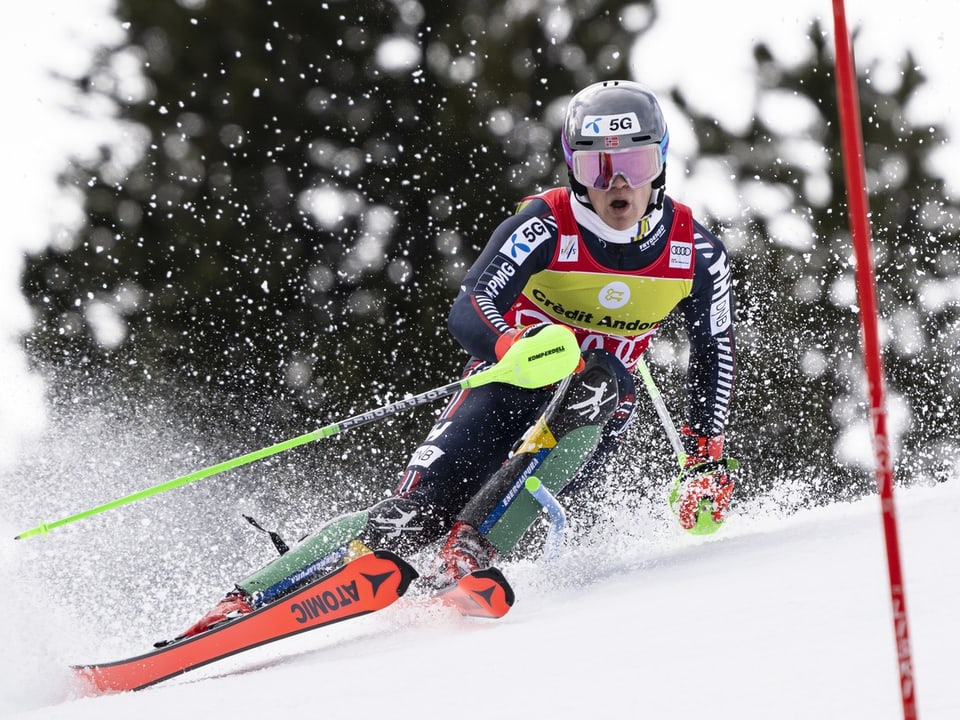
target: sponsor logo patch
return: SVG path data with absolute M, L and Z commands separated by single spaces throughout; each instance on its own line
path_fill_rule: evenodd
M 617 309 L 621 308 L 629 302 L 631 293 L 628 285 L 621 281 L 614 281 L 604 286 L 600 291 L 598 295 L 598 300 L 601 306 L 608 309 Z
M 672 241 L 670 244 L 669 267 L 672 268 L 686 269 L 690 267 L 693 257 L 693 247 L 691 243 Z
M 444 455 L 444 451 L 440 448 L 434 445 L 421 445 L 413 455 L 409 463 L 410 466 L 428 468 L 441 457 Z
M 709 272 L 714 278 L 714 290 L 711 302 L 711 333 L 715 335 L 728 329 L 732 323 L 732 316 L 730 298 L 731 279 L 729 266 L 724 256 L 722 256 L 709 267 Z
M 605 137 L 609 140 L 610 136 L 615 136 L 636 133 L 642 128 L 635 112 L 629 112 L 612 115 L 588 115 L 584 118 L 581 129 L 581 134 L 590 137 Z
M 560 246 L 559 261 L 564 262 L 576 262 L 579 258 L 579 239 L 577 235 L 560 235 Z
M 478 287 L 483 289 L 488 296 L 492 298 L 496 298 L 506 285 L 509 280 L 516 274 L 516 266 L 499 256 L 488 267 L 479 280 Z
M 499 249 L 499 253 L 511 259 L 515 264 L 520 265 L 540 245 L 549 238 L 551 234 L 545 223 L 538 218 L 531 218 L 518 228 Z

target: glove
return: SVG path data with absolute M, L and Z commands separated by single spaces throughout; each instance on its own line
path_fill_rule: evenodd
M 699 435 L 692 430 L 686 423 L 681 428 L 682 439 L 687 456 L 685 462 L 685 467 L 690 467 L 711 460 L 718 460 L 722 457 L 724 442 L 724 434 L 710 437 Z
M 677 481 L 677 486 L 671 494 L 671 505 L 676 510 L 681 526 L 692 534 L 708 534 L 716 531 L 724 521 L 731 502 L 734 484 L 726 472 L 728 467 L 736 467 L 736 463 L 727 462 L 722 458 L 724 435 L 710 437 L 698 435 L 684 424 L 681 431 L 687 455 L 684 469 Z

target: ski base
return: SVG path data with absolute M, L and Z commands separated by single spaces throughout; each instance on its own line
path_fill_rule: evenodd
M 154 651 L 121 661 L 72 667 L 82 687 L 89 695 L 140 689 L 240 652 L 300 633 L 380 610 L 401 597 L 418 573 L 398 556 L 388 551 L 376 551 L 358 558 L 320 579 L 277 601 L 199 635 L 178 641 Z

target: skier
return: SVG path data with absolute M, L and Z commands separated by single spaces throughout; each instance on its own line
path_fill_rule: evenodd
M 511 459 L 548 456 L 536 472 L 559 475 L 559 490 L 566 493 L 604 480 L 603 466 L 617 449 L 634 412 L 635 387 L 632 372 L 661 321 L 676 308 L 681 312 L 691 345 L 687 379 L 687 420 L 682 429 L 690 462 L 721 458 L 734 374 L 733 302 L 728 257 L 722 242 L 692 218 L 690 209 L 665 194 L 669 133 L 659 104 L 653 92 L 632 81 L 611 81 L 592 84 L 571 98 L 561 132 L 562 149 L 569 171 L 569 184 L 523 199 L 516 213 L 497 227 L 467 275 L 449 314 L 449 330 L 471 356 L 463 373 L 475 373 L 501 358 L 513 343 L 551 323 L 569 326 L 580 342 L 583 358 L 578 372 L 557 386 L 531 390 L 497 382 L 455 394 L 409 462 L 392 497 L 368 509 L 339 518 L 245 580 L 181 637 L 192 636 L 271 601 L 348 558 L 381 547 L 409 557 L 445 537 L 430 579 L 439 588 L 491 563 L 498 553 L 508 552 L 535 515 L 510 511 L 522 495 L 512 490 L 524 465 Z M 734 490 L 732 481 L 721 468 L 685 488 L 679 522 L 689 530 L 696 522 L 702 499 L 711 522 L 722 523 Z

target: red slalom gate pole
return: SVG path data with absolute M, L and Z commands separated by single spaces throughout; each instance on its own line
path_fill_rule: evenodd
M 876 479 L 880 496 L 887 558 L 904 719 L 911 720 L 917 719 L 913 665 L 901 564 L 893 485 L 893 475 L 887 428 L 884 376 L 879 340 L 875 283 L 869 226 L 859 102 L 853 58 L 845 16 L 844 0 L 833 0 L 836 59 L 836 76 L 840 124 L 849 209 L 849 217 L 856 260 L 856 281 L 859 298 L 864 360 L 868 384 L 871 426 L 876 465 Z

